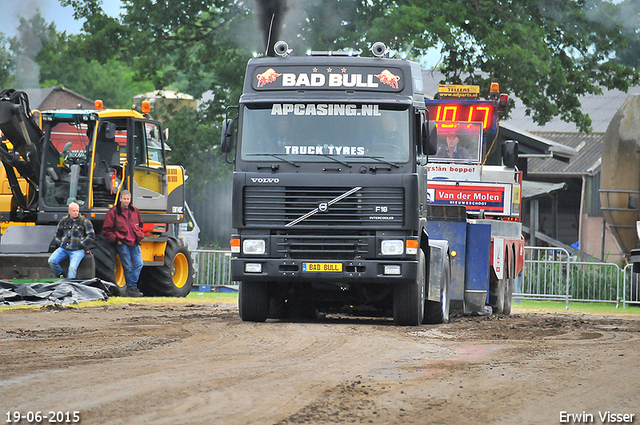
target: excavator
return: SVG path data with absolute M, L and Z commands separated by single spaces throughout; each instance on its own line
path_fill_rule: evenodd
M 168 129 L 163 130 L 161 123 L 149 118 L 150 104 L 143 101 L 140 111 L 133 109 L 105 109 L 101 101 L 97 100 L 93 109 L 76 109 L 43 111 L 31 110 L 27 93 L 13 89 L 0 90 L 0 130 L 2 137 L 0 147 L 0 278 L 5 280 L 54 278 L 47 261 L 55 247 L 53 243 L 58 221 L 67 214 L 69 203 L 74 202 L 80 206 L 80 213 L 93 223 L 97 239 L 79 266 L 77 278 L 87 279 L 96 278 L 117 284 L 116 295 L 124 295 L 126 284 L 123 270 L 114 246 L 106 241 L 101 234 L 106 213 L 117 201 L 120 190 L 127 189 L 132 193 L 132 203 L 141 211 L 145 235 L 141 247 L 144 263 L 138 284 L 144 295 L 183 297 L 190 292 L 193 281 L 193 261 L 189 250 L 177 234 L 179 224 L 184 220 L 185 208 L 184 189 L 185 173 L 182 166 L 167 164 L 166 145 Z

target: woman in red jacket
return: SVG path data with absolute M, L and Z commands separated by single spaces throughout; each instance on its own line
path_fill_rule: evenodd
M 103 226 L 102 233 L 107 241 L 116 245 L 117 250 L 124 272 L 127 286 L 125 296 L 134 297 L 139 297 L 143 295 L 137 286 L 138 279 L 143 265 L 143 261 L 141 253 L 140 242 L 144 236 L 142 228 L 143 224 L 139 210 L 135 206 L 131 205 L 131 193 L 127 190 L 122 190 L 119 197 L 120 203 L 115 205 L 107 212 Z

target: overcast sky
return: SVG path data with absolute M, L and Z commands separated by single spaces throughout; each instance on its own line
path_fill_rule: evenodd
M 0 15 L 3 16 L 3 21 L 0 27 L 0 31 L 9 37 L 17 35 L 17 27 L 19 23 L 19 17 L 30 18 L 38 9 L 47 23 L 55 22 L 58 31 L 66 31 L 69 33 L 78 33 L 83 23 L 73 20 L 73 9 L 70 7 L 62 7 L 58 0 L 0 0 Z M 110 16 L 118 16 L 121 3 L 120 0 L 103 0 L 103 8 Z M 611 0 L 616 4 L 623 0 Z
M 6 36 L 11 37 L 17 35 L 17 29 L 20 17 L 29 18 L 39 11 L 47 23 L 54 22 L 58 31 L 66 31 L 69 33 L 78 33 L 82 26 L 82 22 L 73 20 L 73 9 L 70 7 L 61 7 L 59 0 L 0 0 L 0 13 L 3 17 L 3 21 L 0 29 Z M 120 0 L 103 0 L 103 7 L 104 11 L 113 17 L 119 15 Z

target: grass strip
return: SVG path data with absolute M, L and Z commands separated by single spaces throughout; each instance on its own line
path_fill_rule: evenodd
M 624 309 L 621 302 L 617 308 L 615 303 L 591 302 L 569 302 L 568 309 L 565 309 L 565 301 L 549 301 L 521 300 L 517 303 L 515 299 L 512 304 L 512 313 L 555 313 L 600 315 L 607 316 L 640 316 L 640 305 L 632 305 L 628 304 Z

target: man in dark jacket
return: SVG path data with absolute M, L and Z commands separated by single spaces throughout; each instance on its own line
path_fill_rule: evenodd
M 102 233 L 107 241 L 115 245 L 124 271 L 127 286 L 125 296 L 135 297 L 139 297 L 143 295 L 138 288 L 137 284 L 143 264 L 140 243 L 144 236 L 142 228 L 143 222 L 139 211 L 135 206 L 131 205 L 131 193 L 127 190 L 122 190 L 119 197 L 120 203 L 111 208 L 106 215 L 102 231 Z
M 95 234 L 92 222 L 79 214 L 79 205 L 74 202 L 69 204 L 68 210 L 69 214 L 63 217 L 59 222 L 55 237 L 55 242 L 58 247 L 49 257 L 48 262 L 53 272 L 55 277 L 64 277 L 60 262 L 69 257 L 69 266 L 67 278 L 76 278 L 78 267 L 85 254 L 85 250 L 89 250 L 95 239 Z
M 446 133 L 446 140 L 447 146 L 440 145 L 435 155 L 436 158 L 468 159 L 473 158 L 467 149 L 459 145 L 459 140 L 458 135 L 450 131 Z

